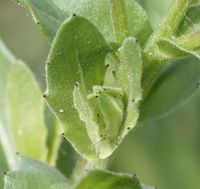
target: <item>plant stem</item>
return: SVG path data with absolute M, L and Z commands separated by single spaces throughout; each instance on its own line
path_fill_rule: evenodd
M 144 72 L 142 84 L 143 85 L 144 93 L 143 98 L 145 98 L 148 94 L 151 88 L 155 81 L 158 77 L 163 66 L 163 64 L 166 62 L 162 62 L 155 60 L 156 55 L 157 57 L 157 52 L 156 41 L 163 37 L 168 38 L 172 36 L 177 29 L 179 25 L 186 13 L 189 7 L 193 1 L 191 0 L 174 0 L 168 10 L 167 13 L 159 26 L 155 31 L 150 37 L 145 46 L 143 51 L 144 53 Z
M 113 24 L 113 28 L 115 36 L 115 38 L 116 42 L 121 43 L 127 37 L 128 37 L 129 32 L 128 25 L 128 19 L 127 15 L 126 8 L 125 0 L 110 0 L 110 5 L 112 17 Z
M 187 10 L 191 4 L 192 0 L 174 0 L 171 5 L 167 13 L 162 21 L 159 25 L 159 26 L 155 31 L 150 37 L 144 49 L 144 53 L 151 53 L 152 48 L 155 46 L 155 43 L 159 38 L 164 37 L 168 38 L 169 37 L 176 31 L 180 23 L 185 15 L 187 11 Z
M 72 181 L 75 182 L 81 178 L 85 175 L 90 171 L 94 169 L 106 169 L 107 165 L 108 159 L 100 160 L 101 159 L 91 161 L 87 160 L 84 159 L 80 157 L 73 171 L 71 178 Z

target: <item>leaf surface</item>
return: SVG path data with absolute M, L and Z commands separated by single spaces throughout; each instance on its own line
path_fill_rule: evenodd
M 30 70 L 20 61 L 16 61 L 16 63 L 10 68 L 7 87 L 7 91 L 8 99 L 7 103 L 8 111 L 8 117 L 9 131 L 11 135 L 16 151 L 28 156 L 36 159 L 43 160 L 46 158 L 46 151 L 47 153 L 46 144 L 46 138 L 47 132 L 45 124 L 43 115 L 44 111 L 44 103 L 41 92 Z
M 65 135 L 73 145 L 84 157 L 93 158 L 96 153 L 93 145 L 88 136 L 84 123 L 80 121 L 79 116 L 73 104 L 73 92 L 76 82 L 81 82 L 84 86 L 87 93 L 91 90 L 93 85 L 102 85 L 105 71 L 104 63 L 106 54 L 110 51 L 110 49 L 102 36 L 95 27 L 86 19 L 78 16 L 74 16 L 65 21 L 59 30 L 56 36 L 48 59 L 47 70 L 47 96 L 46 98 L 50 106 L 61 121 L 62 121 Z
M 15 59 L 13 56 L 7 49 L 1 40 L 0 41 L 0 73 L 1 77 L 0 82 L 0 141 L 2 149 L 3 154 L 2 155 L 2 159 L 4 159 L 5 158 L 7 162 L 9 168 L 13 168 L 15 165 L 15 151 L 12 143 L 10 139 L 10 135 L 7 125 L 8 127 L 7 118 L 7 89 L 8 77 L 10 68 L 15 61 Z M 0 168 L 3 169 L 3 167 Z
M 47 155 L 47 159 L 50 165 L 55 165 L 58 157 L 59 145 L 60 147 L 62 137 L 61 134 L 62 133 L 61 128 L 62 128 L 61 125 L 60 121 L 58 120 L 46 104 L 45 109 L 45 124 L 48 132 L 47 133 L 47 147 L 48 151 Z
M 57 1 L 49 0 L 42 0 L 44 1 L 36 0 L 18 0 L 18 2 L 22 3 L 31 13 L 34 19 L 39 23 L 47 38 L 52 41 L 55 35 L 57 30 L 64 20 L 73 14 L 76 14 L 84 17 L 91 21 L 99 30 L 105 37 L 107 41 L 112 42 L 114 41 L 114 35 L 112 25 L 112 21 L 110 9 L 110 4 L 108 0 L 87 0 L 89 1 L 81 0 L 55 0 Z M 126 10 L 128 19 L 129 31 L 130 36 L 134 36 L 139 39 L 142 45 L 146 41 L 152 30 L 150 25 L 148 21 L 147 14 L 138 3 L 134 0 L 125 0 L 126 6 Z
M 39 88 L 32 74 L 28 68 L 21 62 L 16 60 L 7 49 L 4 44 L 0 41 L 0 75 L 2 76 L 0 82 L 0 137 L 0 141 L 4 154 L 6 160 L 8 165 L 11 170 L 16 167 L 16 157 L 15 153 L 18 151 L 28 156 L 38 159 L 45 159 L 46 149 L 46 129 L 43 121 L 43 108 L 44 102 Z M 38 147 L 38 141 L 40 145 Z
M 196 92 L 199 88 L 198 89 L 200 78 L 200 64 L 199 59 L 195 58 L 189 58 L 183 59 L 171 63 L 163 72 L 157 81 L 147 97 L 143 102 L 141 106 L 140 115 L 140 122 L 146 122 L 160 118 L 166 116 L 178 108 L 182 104 L 184 103 L 186 99 Z
M 91 171 L 84 179 L 83 178 L 80 182 L 74 189 L 87 189 L 91 188 L 96 189 L 142 189 L 142 187 L 139 182 L 139 181 L 135 176 L 126 174 L 119 174 L 106 171 L 98 170 L 93 170 L 95 171 Z
M 74 169 L 77 162 L 78 155 L 75 151 L 71 144 L 63 137 L 61 143 L 59 147 L 59 150 L 57 155 L 56 168 L 63 174 L 67 177 L 70 178 L 72 174 Z
M 4 189 L 13 189 L 13 187 L 16 189 L 26 189 L 24 188 L 33 189 L 47 189 L 45 188 L 54 189 L 70 189 L 70 184 L 68 180 L 59 172 L 55 169 L 51 167 L 49 167 L 45 164 L 41 162 L 30 159 L 24 157 L 20 157 L 20 161 L 18 169 L 15 171 L 10 172 L 5 176 L 4 181 Z
M 200 5 L 193 5 L 195 6 L 191 6 L 188 10 L 185 16 L 177 30 L 176 36 L 181 36 L 186 34 L 195 32 L 200 30 Z
M 0 155 L 1 153 L 0 160 L 0 189 L 3 189 L 3 181 L 4 173 L 8 171 L 9 169 L 7 162 L 5 158 L 4 152 L 2 147 L 0 143 Z
M 195 57 L 200 58 L 198 51 L 193 51 L 189 49 L 183 47 L 175 42 L 175 41 L 163 38 L 162 38 L 156 42 L 158 48 L 157 55 L 158 55 L 160 60 L 163 61 L 163 60 L 165 61 L 180 58 L 190 56 L 197 56 Z
M 135 127 L 138 117 L 139 113 L 138 108 L 138 104 L 142 97 L 141 79 L 142 75 L 142 62 L 141 51 L 140 47 L 135 40 L 135 39 L 130 37 L 125 40 L 123 44 L 119 49 L 117 53 L 120 63 L 118 71 L 117 69 L 116 77 L 121 87 L 124 91 L 125 95 L 127 99 L 124 103 L 125 105 L 127 102 L 125 113 L 124 125 L 122 129 L 122 134 L 121 138 L 123 139 L 128 132 L 134 127 Z
M 164 15 L 166 12 L 172 1 L 173 0 L 165 0 L 159 1 L 161 0 L 140 0 L 142 5 L 143 5 L 144 9 L 146 10 L 150 21 L 153 27 L 154 28 L 156 29 L 164 16 Z

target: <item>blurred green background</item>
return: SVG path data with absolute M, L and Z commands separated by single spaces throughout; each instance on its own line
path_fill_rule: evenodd
M 200 90 L 192 97 L 177 111 L 172 115 L 164 119 L 139 127 L 127 137 L 123 143 L 115 153 L 112 158 L 111 169 L 116 171 L 123 172 L 136 173 L 138 176 L 144 183 L 152 185 L 157 185 L 158 189 L 200 189 Z M 44 73 L 44 68 L 45 62 L 48 52 L 49 46 L 42 36 L 37 25 L 32 21 L 30 16 L 20 7 L 16 4 L 8 0 L 0 0 L 0 37 L 11 51 L 19 58 L 26 62 L 31 69 L 35 74 L 38 81 L 43 91 L 45 78 Z M 140 0 L 144 7 L 151 7 L 147 9 L 152 25 L 155 27 L 171 1 L 167 0 Z M 150 6 L 148 5 L 152 3 L 154 1 L 154 3 Z

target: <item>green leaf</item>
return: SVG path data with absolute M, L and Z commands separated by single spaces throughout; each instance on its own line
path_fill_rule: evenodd
M 6 159 L 6 158 L 4 154 L 3 148 L 2 147 L 0 143 L 0 155 L 1 153 L 0 160 L 0 189 L 3 189 L 3 179 L 4 175 L 9 169 Z
M 124 91 L 127 96 L 133 100 L 137 101 L 141 100 L 142 92 L 141 86 L 142 68 L 142 62 L 141 51 L 140 47 L 136 41 L 135 39 L 130 37 L 126 39 L 116 53 L 119 59 L 119 67 L 116 73 L 116 77 L 118 81 L 120 86 Z
M 0 82 L 0 117 L 3 123 L 5 124 L 6 122 L 6 108 L 5 110 L 6 102 L 6 90 L 8 77 L 10 66 L 15 62 L 15 58 L 13 56 L 7 49 L 1 40 L 0 41 L 0 73 L 1 77 Z
M 121 130 L 121 141 L 129 131 L 134 127 L 135 127 L 138 117 L 139 113 L 138 108 L 138 104 L 142 97 L 141 79 L 142 75 L 142 59 L 140 46 L 136 43 L 135 39 L 130 37 L 125 40 L 121 48 L 118 49 L 117 55 L 119 59 L 120 63 L 119 67 L 116 73 L 116 77 L 121 87 L 126 95 L 126 102 L 123 103 L 128 105 L 127 106 L 125 112 L 126 110 L 126 116 L 124 120 L 124 125 L 122 129 Z
M 0 73 L 1 77 L 0 82 L 0 141 L 2 148 L 5 157 L 9 168 L 14 168 L 15 166 L 15 151 L 12 143 L 10 139 L 11 138 L 10 135 L 8 128 L 7 117 L 7 89 L 8 77 L 10 68 L 15 61 L 15 59 L 7 49 L 1 40 L 0 41 Z M 2 167 L 1 167 L 2 169 L 4 168 Z
M 47 149 L 48 147 L 47 161 L 48 161 L 50 165 L 55 165 L 57 158 L 58 153 L 60 144 L 61 144 L 61 124 L 59 121 L 52 112 L 46 104 L 45 109 L 45 121 L 48 133 L 47 134 Z
M 165 61 L 169 60 L 183 57 L 190 56 L 192 55 L 198 57 L 196 58 L 200 58 L 200 55 L 196 52 L 189 49 L 187 49 L 176 43 L 176 41 L 168 40 L 170 39 L 161 38 L 160 40 L 156 42 L 156 44 L 158 48 L 156 54 L 156 55 L 160 61 Z
M 14 58 L 6 48 L 2 42 L 0 42 L 0 75 L 2 76 L 0 82 L 0 140 L 7 163 L 10 169 L 14 169 L 16 166 L 16 158 L 15 154 L 17 150 L 24 154 L 32 157 L 38 159 L 44 160 L 46 157 L 46 129 L 43 121 L 43 110 L 44 102 L 39 88 L 32 74 L 28 68 L 22 63 Z M 38 141 L 40 144 L 38 147 Z
M 47 166 L 46 164 L 36 161 L 24 157 L 20 157 L 20 162 L 18 170 L 14 171 L 11 172 L 6 175 L 4 179 L 4 189 L 13 189 L 13 185 L 15 189 L 26 189 L 24 188 L 33 189 L 62 189 L 68 189 L 70 188 L 70 184 L 68 180 L 59 172 L 55 169 Z
M 46 151 L 47 153 L 46 144 L 46 139 L 47 131 L 44 122 L 43 111 L 44 113 L 44 103 L 41 92 L 30 70 L 20 61 L 16 61 L 16 63 L 10 68 L 7 87 L 7 93 L 8 99 L 7 103 L 8 111 L 8 116 L 9 130 L 16 150 L 25 155 L 36 159 L 43 160 L 46 158 Z
M 94 143 L 100 158 L 103 159 L 110 156 L 124 138 L 127 133 L 135 126 L 139 114 L 138 109 L 138 103 L 141 99 L 142 93 L 141 87 L 142 65 L 141 54 L 139 45 L 136 43 L 135 39 L 130 37 L 124 41 L 121 48 L 117 50 L 116 55 L 112 54 L 108 54 L 106 61 L 107 69 L 103 86 L 93 86 L 93 93 L 90 93 L 85 99 L 85 95 L 81 94 L 79 84 L 77 84 L 74 93 L 74 100 L 75 108 L 78 110 L 81 120 L 85 122 L 87 128 L 88 134 L 90 138 Z M 107 86 L 107 84 L 111 86 Z
M 182 59 L 176 62 L 171 63 L 163 72 L 154 85 L 146 99 L 142 102 L 140 109 L 140 123 L 142 123 L 158 119 L 162 117 L 166 116 L 176 110 L 182 104 L 186 101 L 186 99 L 195 93 L 198 89 L 200 78 L 200 64 L 199 59 L 195 58 L 189 58 L 185 59 Z
M 119 173 L 115 173 L 107 171 L 99 170 L 94 170 L 90 172 L 89 172 L 87 176 L 80 181 L 74 188 L 75 189 L 86 189 L 90 188 L 95 189 L 154 189 L 154 187 L 150 187 L 142 184 L 141 185 L 138 179 L 135 175 Z
M 81 85 L 77 82 L 73 92 L 73 98 L 74 106 L 77 111 L 79 114 L 79 119 L 85 123 L 88 135 L 92 142 L 95 143 L 99 140 L 100 136 L 99 135 L 99 129 L 98 125 L 94 120 L 93 122 L 92 115 L 92 111 L 87 100 L 87 96 L 85 91 L 84 93 L 84 89 L 80 86 Z
M 56 167 L 60 172 L 66 176 L 66 177 L 71 178 L 72 174 L 73 171 L 76 164 L 77 159 L 78 155 L 75 151 L 71 144 L 63 137 L 62 138 L 62 139 L 57 156 Z
M 84 178 L 73 188 L 76 189 L 90 189 L 88 188 L 97 189 L 142 189 L 142 187 L 138 180 L 134 175 L 124 174 L 114 173 L 106 171 L 100 170 L 96 170 L 92 171 Z
M 195 5 L 197 6 L 193 6 L 189 8 L 185 16 L 177 30 L 176 36 L 181 36 L 186 34 L 195 32 L 200 31 L 200 5 Z
M 74 93 L 74 103 L 75 107 L 79 113 L 80 119 L 85 122 L 88 134 L 92 142 L 94 143 L 100 159 L 103 159 L 111 155 L 114 150 L 117 146 L 116 143 L 123 118 L 123 108 L 122 97 L 122 93 L 120 88 L 115 88 L 104 86 L 93 86 L 93 92 L 87 96 L 82 94 L 80 88 L 79 84 L 75 87 Z
M 73 105 L 73 92 L 75 83 L 80 82 L 85 84 L 86 92 L 91 90 L 93 85 L 102 85 L 105 70 L 104 61 L 106 55 L 110 50 L 102 36 L 94 26 L 90 22 L 83 18 L 76 16 L 74 16 L 67 20 L 66 20 L 58 31 L 52 46 L 48 60 L 47 69 L 47 94 L 46 98 L 48 103 L 58 117 L 62 121 L 65 134 L 66 136 L 79 153 L 90 159 L 96 157 L 96 152 L 92 143 L 88 136 L 84 123 L 80 121 L 79 116 Z
M 169 7 L 171 2 L 173 1 L 171 0 L 140 0 L 142 5 L 143 5 L 144 9 L 146 10 L 148 14 L 149 20 L 153 27 L 154 28 L 156 29 L 164 16 L 164 15 Z
M 98 98 L 100 112 L 101 112 L 103 119 L 105 123 L 105 129 L 104 134 L 106 134 L 111 138 L 113 139 L 118 136 L 119 131 L 123 118 L 123 105 L 121 108 L 120 106 L 117 102 L 116 97 L 111 96 L 107 94 L 101 94 Z M 121 99 L 118 100 L 121 101 Z
M 52 41 L 58 29 L 62 23 L 69 15 L 66 11 L 66 10 L 59 8 L 57 4 L 60 4 L 57 2 L 46 0 L 40 1 L 42 0 L 17 0 L 17 2 L 23 5 L 31 14 L 35 22 L 41 26 L 41 30 L 42 30 L 46 38 L 50 41 Z
M 64 20 L 73 14 L 77 14 L 86 18 L 92 22 L 99 30 L 105 37 L 107 41 L 112 42 L 114 41 L 114 35 L 112 25 L 112 20 L 110 10 L 110 2 L 107 0 L 87 0 L 89 1 L 81 0 L 74 1 L 68 0 L 53 1 L 45 0 L 42 1 L 38 0 L 19 0 L 19 2 L 23 4 L 31 13 L 34 19 L 39 21 L 42 29 L 47 37 L 51 41 L 54 37 L 57 30 Z M 140 5 L 134 0 L 125 0 L 129 28 L 129 34 L 138 38 L 142 45 L 144 44 L 151 32 L 151 27 L 148 21 L 147 15 Z
M 76 106 L 79 110 L 80 116 L 84 122 L 86 122 L 88 132 L 91 139 L 94 143 L 101 159 L 105 158 L 112 154 L 113 152 L 123 140 L 125 136 L 136 124 L 137 119 L 139 114 L 138 109 L 138 103 L 141 99 L 142 92 L 141 87 L 142 65 L 141 54 L 139 45 L 136 43 L 135 39 L 130 37 L 125 40 L 120 48 L 116 52 L 116 54 L 109 54 L 106 58 L 106 66 L 107 68 L 105 76 L 104 85 L 102 86 L 93 86 L 93 93 L 91 93 L 86 97 L 89 101 L 90 107 L 89 105 L 86 112 L 83 107 L 83 102 L 85 103 L 86 100 L 78 100 L 81 102 L 74 104 L 79 104 L 79 108 Z M 80 114 L 80 110 L 82 111 Z

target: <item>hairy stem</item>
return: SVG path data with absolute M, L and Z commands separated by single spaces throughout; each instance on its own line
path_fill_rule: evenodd
M 159 26 L 152 35 L 151 35 L 144 48 L 144 56 L 145 58 L 144 63 L 144 67 L 143 84 L 144 94 L 143 98 L 145 98 L 148 94 L 152 86 L 159 75 L 162 68 L 165 62 L 160 62 L 153 59 L 157 56 L 156 40 L 157 41 L 163 37 L 168 38 L 172 36 L 177 29 L 179 25 L 186 13 L 189 7 L 193 2 L 192 0 L 173 0 L 173 1 L 162 21 L 159 25 Z
M 87 160 L 84 159 L 80 157 L 77 162 L 72 174 L 71 179 L 74 183 L 75 182 L 81 178 L 90 171 L 94 169 L 106 169 L 107 165 L 108 159 L 100 160 L 101 159 L 91 161 Z
M 159 25 L 159 26 L 155 31 L 150 37 L 146 45 L 145 44 L 144 52 L 146 53 L 150 53 L 152 48 L 155 46 L 155 43 L 159 38 L 164 37 L 168 38 L 169 37 L 177 30 L 177 28 L 185 15 L 188 9 L 191 4 L 192 0 L 173 0 L 173 1 L 167 13 L 162 21 Z
M 125 0 L 110 0 L 110 5 L 112 17 L 113 24 L 113 28 L 115 36 L 115 38 L 116 42 L 121 43 L 127 37 L 128 37 L 129 32 L 128 25 L 128 20 L 127 16 Z

